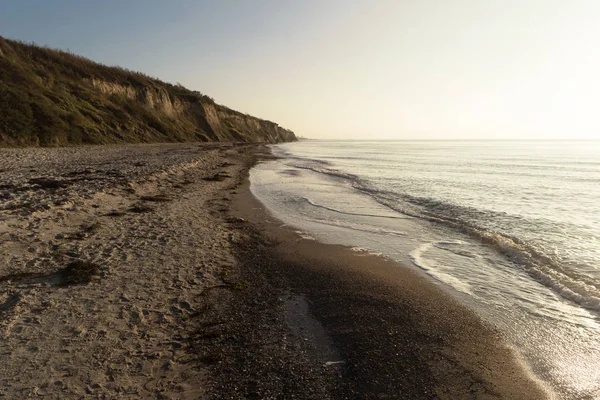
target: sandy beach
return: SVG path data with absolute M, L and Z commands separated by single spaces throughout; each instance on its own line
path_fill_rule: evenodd
M 171 144 L 38 149 L 0 149 L 0 379 L 0 395 L 10 399 L 43 396 L 48 398 L 283 399 L 542 399 L 547 396 L 493 329 L 421 275 L 390 261 L 302 238 L 270 216 L 248 190 L 247 171 L 258 158 L 269 158 L 268 150 L 258 145 L 200 144 Z

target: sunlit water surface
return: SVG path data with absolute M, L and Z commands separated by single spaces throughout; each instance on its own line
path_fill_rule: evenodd
M 274 146 L 273 151 L 284 158 L 260 164 L 251 171 L 251 190 L 275 216 L 302 232 L 324 242 L 348 245 L 358 250 L 378 253 L 419 269 L 449 290 L 499 329 L 508 341 L 517 349 L 533 372 L 563 398 L 600 398 L 600 142 L 527 142 L 443 141 L 345 142 L 305 141 Z

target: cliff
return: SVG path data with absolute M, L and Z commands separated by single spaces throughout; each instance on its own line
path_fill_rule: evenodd
M 70 53 L 0 38 L 0 146 L 55 146 L 85 144 L 211 141 L 276 143 L 296 140 L 294 133 L 279 126 L 275 123 L 244 114 L 215 103 L 210 97 L 178 85 L 173 85 L 145 75 L 117 67 L 108 67 Z

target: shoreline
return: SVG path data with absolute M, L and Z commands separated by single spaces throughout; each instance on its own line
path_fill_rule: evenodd
M 247 177 L 232 201 L 233 216 L 248 221 L 240 223 L 248 237 L 238 245 L 238 257 L 249 275 L 265 274 L 279 290 L 299 296 L 308 304 L 308 313 L 319 323 L 340 359 L 335 361 L 341 378 L 336 387 L 345 395 L 336 398 L 490 398 L 538 399 L 550 396 L 547 390 L 527 371 L 511 349 L 499 339 L 498 334 L 475 314 L 421 274 L 397 263 L 377 256 L 358 254 L 346 247 L 326 244 L 303 238 L 270 215 L 263 205 L 251 194 Z M 326 363 L 332 360 L 320 359 Z
M 300 399 L 411 398 L 540 399 L 543 391 L 526 374 L 506 346 L 476 316 L 422 276 L 379 257 L 360 255 L 346 248 L 305 240 L 273 219 L 249 191 L 248 172 L 257 159 L 273 158 L 268 149 L 260 145 L 163 144 L 159 145 L 103 146 L 88 148 L 1 150 L 0 175 L 6 182 L 1 191 L 0 270 L 0 352 L 3 356 L 0 394 L 17 399 L 39 394 L 55 398 L 107 397 L 112 398 L 295 398 Z

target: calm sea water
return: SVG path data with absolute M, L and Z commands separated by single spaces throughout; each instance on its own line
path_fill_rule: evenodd
M 562 398 L 600 398 L 600 142 L 408 141 L 375 142 L 305 141 L 274 146 L 273 151 L 284 158 L 260 164 L 251 171 L 251 190 L 275 216 L 307 236 L 326 242 L 348 245 L 360 251 L 382 254 L 426 273 L 436 283 L 443 286 L 499 329 L 525 361 L 533 373 L 543 380 Z

